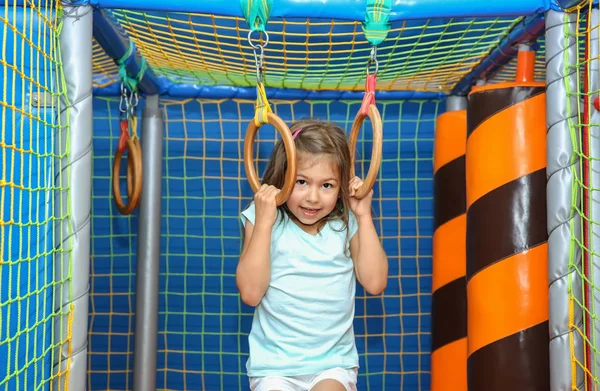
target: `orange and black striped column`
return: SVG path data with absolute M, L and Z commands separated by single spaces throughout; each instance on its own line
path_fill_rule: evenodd
M 432 292 L 432 322 L 431 391 L 467 391 L 467 339 L 466 266 L 466 194 L 465 171 L 466 129 L 466 97 L 449 97 L 448 99 L 460 100 L 458 110 L 448 111 L 440 115 L 437 120 L 434 147 L 434 218 Z
M 467 120 L 466 172 L 467 194 L 467 238 L 466 247 L 467 269 L 468 357 L 468 391 L 549 391 L 548 268 L 546 210 L 546 157 L 545 84 L 532 81 L 534 72 L 518 68 L 524 64 L 533 64 L 531 52 L 520 52 L 516 81 L 473 88 L 469 96 Z

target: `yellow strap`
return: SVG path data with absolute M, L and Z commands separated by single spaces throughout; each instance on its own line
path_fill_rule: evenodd
M 138 138 L 137 131 L 137 118 L 138 117 L 134 116 L 130 118 L 129 123 L 130 128 L 132 136 L 132 141 L 134 141 Z
M 255 113 L 254 120 L 256 125 L 259 126 L 268 123 L 268 113 L 272 111 L 265 92 L 264 85 L 261 83 L 257 83 L 257 98 L 255 108 Z

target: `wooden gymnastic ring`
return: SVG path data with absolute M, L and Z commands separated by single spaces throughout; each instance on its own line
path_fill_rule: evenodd
M 296 150 L 293 138 L 289 128 L 282 119 L 270 111 L 267 115 L 269 124 L 273 126 L 281 135 L 285 148 L 287 160 L 287 168 L 283 187 L 276 197 L 276 202 L 278 206 L 282 204 L 287 200 L 293 189 L 296 181 L 296 173 L 297 169 L 296 160 Z M 263 125 L 257 126 L 254 120 L 251 120 L 247 128 L 244 143 L 244 162 L 247 178 L 252 189 L 255 193 L 260 189 L 261 185 L 255 170 L 253 162 L 254 150 L 254 142 L 257 131 Z
M 126 178 L 127 190 L 127 194 L 129 198 L 131 198 L 133 193 L 134 186 L 133 185 L 134 169 L 135 161 L 132 159 L 128 159 L 127 162 L 127 174 Z
M 126 148 L 129 152 L 128 161 L 128 204 L 125 205 L 122 199 L 119 184 L 119 174 L 123 152 L 117 150 L 113 163 L 113 193 L 117 207 L 120 213 L 124 215 L 129 215 L 138 205 L 141 197 L 142 181 L 142 160 L 140 144 L 137 140 L 128 139 L 126 142 Z M 131 185 L 129 184 L 131 180 Z
M 377 178 L 379 169 L 381 164 L 382 154 L 382 122 L 380 114 L 376 106 L 372 104 L 368 109 L 368 116 L 372 124 L 373 134 L 373 142 L 371 160 L 367 176 L 364 180 L 362 185 L 356 192 L 354 197 L 360 199 L 364 198 L 372 189 Z M 350 135 L 350 143 L 351 166 L 350 173 L 352 179 L 355 175 L 355 155 L 356 145 L 362 124 L 366 116 L 359 111 L 356 116 L 353 123 Z
M 135 187 L 133 183 L 133 179 L 135 176 L 133 172 L 135 161 L 132 159 L 128 159 L 127 168 L 127 175 L 126 179 L 127 183 L 127 189 L 128 197 L 131 198 Z M 137 159 L 140 163 L 138 174 L 136 180 L 143 184 L 143 168 L 142 159 Z M 142 156 L 142 152 L 140 143 L 137 137 L 134 140 L 134 144 L 137 150 L 139 155 Z

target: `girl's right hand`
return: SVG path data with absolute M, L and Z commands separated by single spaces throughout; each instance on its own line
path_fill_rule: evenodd
M 263 184 L 254 196 L 256 220 L 255 221 L 255 226 L 262 226 L 270 228 L 274 225 L 277 217 L 277 210 L 276 195 L 281 191 L 272 185 Z

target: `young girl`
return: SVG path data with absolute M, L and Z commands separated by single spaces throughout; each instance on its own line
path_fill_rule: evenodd
M 256 306 L 249 341 L 250 356 L 246 365 L 252 391 L 356 391 L 358 359 L 353 330 L 356 278 L 369 294 L 378 295 L 386 288 L 388 271 L 387 258 L 376 232 L 371 215 L 372 192 L 362 200 L 352 197 L 363 182 L 358 178 L 349 179 L 351 162 L 348 142 L 342 129 L 332 124 L 314 120 L 302 120 L 291 126 L 297 153 L 297 178 L 294 189 L 286 202 L 277 208 L 275 198 L 284 183 L 286 156 L 282 140 L 276 144 L 263 179 L 263 184 L 249 207 L 242 212 L 241 219 L 244 226 L 244 243 L 236 274 L 236 282 L 243 301 L 248 305 Z

